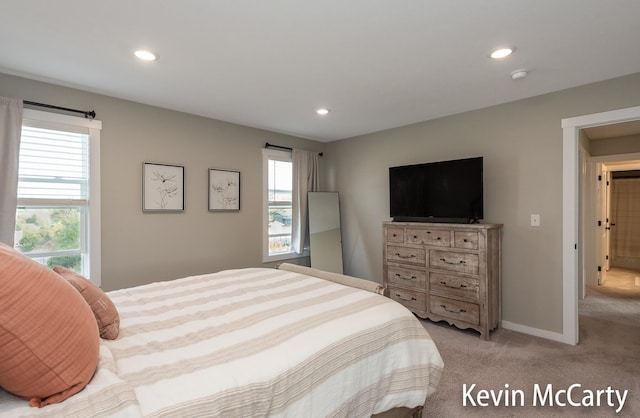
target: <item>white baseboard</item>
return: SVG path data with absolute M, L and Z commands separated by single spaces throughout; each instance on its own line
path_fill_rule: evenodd
M 530 335 L 547 339 L 563 343 L 566 343 L 565 338 L 563 334 L 544 330 L 526 326 L 502 320 L 501 324 L 502 328 Z

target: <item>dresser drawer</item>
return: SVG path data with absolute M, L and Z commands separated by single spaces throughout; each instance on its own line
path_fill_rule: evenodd
M 404 243 L 404 228 L 390 227 L 389 226 L 386 230 L 386 240 L 387 242 L 396 243 Z
M 478 301 L 479 293 L 479 283 L 478 279 L 463 277 L 452 275 L 436 273 L 431 273 L 429 276 L 429 288 L 432 293 L 437 293 L 441 295 L 467 299 L 474 301 Z
M 479 305 L 436 296 L 431 296 L 429 305 L 430 313 L 444 317 L 462 321 L 472 324 L 477 325 L 479 324 Z
M 467 253 L 438 250 L 430 250 L 429 259 L 429 266 L 434 268 L 478 275 L 479 269 L 479 258 L 478 254 Z
M 426 272 L 418 270 L 389 266 L 387 272 L 387 279 L 389 283 L 398 284 L 398 285 L 407 286 L 423 290 L 424 292 L 427 288 Z
M 472 231 L 468 232 L 464 231 L 454 231 L 454 248 L 471 249 L 479 249 L 479 236 L 478 232 L 474 232 Z
M 395 300 L 408 308 L 424 312 L 426 311 L 426 294 L 421 292 L 402 289 L 394 287 L 389 287 L 390 295 L 391 299 Z
M 492 224 L 450 224 L 423 222 L 383 222 L 383 282 L 386 287 L 385 294 L 405 306 L 420 318 L 438 321 L 444 320 L 457 327 L 477 330 L 483 339 L 487 340 L 491 331 L 500 327 L 501 315 L 501 243 L 502 225 Z
M 435 246 L 450 247 L 451 245 L 451 234 L 449 230 L 427 229 L 408 229 L 406 231 L 406 243 Z
M 426 261 L 426 250 L 422 248 L 403 247 L 399 246 L 387 245 L 387 261 L 402 263 L 407 263 L 421 265 L 425 265 Z

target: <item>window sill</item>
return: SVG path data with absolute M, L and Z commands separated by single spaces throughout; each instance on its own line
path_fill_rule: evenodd
M 305 250 L 302 254 L 299 254 L 294 252 L 286 253 L 270 256 L 263 256 L 263 263 L 269 263 L 287 260 L 300 258 L 309 257 L 310 255 L 309 250 Z

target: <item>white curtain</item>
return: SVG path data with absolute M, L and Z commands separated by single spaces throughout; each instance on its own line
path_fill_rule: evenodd
M 292 149 L 292 155 L 293 186 L 292 201 L 293 221 L 292 224 L 292 248 L 296 253 L 301 254 L 308 245 L 308 226 L 307 193 L 313 191 L 319 191 L 318 181 L 318 165 L 319 153 L 302 150 Z
M 18 166 L 19 152 L 22 124 L 23 104 L 22 100 L 3 97 L 0 97 L 0 241 L 13 247 L 15 234 L 15 223 L 17 200 Z
M 612 181 L 612 192 L 611 197 L 612 205 L 611 210 L 613 226 L 611 232 L 611 252 L 612 258 L 611 263 L 613 266 L 630 268 L 640 268 L 640 178 L 619 178 Z

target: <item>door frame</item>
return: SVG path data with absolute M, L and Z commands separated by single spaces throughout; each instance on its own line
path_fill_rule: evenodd
M 607 179 L 610 183 L 610 187 L 607 188 L 607 208 L 608 226 L 610 229 L 608 230 L 606 246 L 609 257 L 604 262 L 603 270 L 608 271 L 615 254 L 611 242 L 615 230 L 611 227 L 614 225 L 610 221 L 614 221 L 612 213 L 610 212 L 613 207 L 613 174 L 619 171 L 640 170 L 640 153 L 630 153 L 628 154 L 623 154 L 615 155 L 603 160 L 602 164 L 607 171 Z M 631 268 L 638 268 L 635 266 Z
M 562 342 L 573 345 L 577 344 L 579 340 L 578 329 L 578 293 L 579 251 L 585 251 L 582 247 L 578 248 L 579 236 L 579 179 L 580 173 L 579 154 L 580 130 L 586 128 L 636 120 L 640 120 L 640 106 L 562 119 L 561 124 L 563 131 L 563 199 L 562 220 L 563 230 L 562 235 L 563 255 L 563 327 Z

